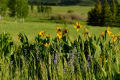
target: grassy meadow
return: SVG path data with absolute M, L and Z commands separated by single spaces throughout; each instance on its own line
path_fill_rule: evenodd
M 31 13 L 31 10 L 29 16 L 26 18 L 24 23 L 19 22 L 19 18 L 17 21 L 17 23 L 14 18 L 6 17 L 4 17 L 2 21 L 0 23 L 0 32 L 7 32 L 11 34 L 13 38 L 13 40 L 16 40 L 17 36 L 18 38 L 17 34 L 21 32 L 26 34 L 28 37 L 30 41 L 34 41 L 33 40 L 35 36 L 36 35 L 42 30 L 43 30 L 47 33 L 51 34 L 53 37 L 57 34 L 55 34 L 57 25 L 58 26 L 61 27 L 65 28 L 64 27 L 68 29 L 70 37 L 72 38 L 76 35 L 75 32 L 74 28 L 74 24 L 63 24 L 58 22 L 60 21 L 56 22 L 55 20 L 50 20 L 49 18 L 43 17 L 41 17 L 45 15 L 38 13 L 37 14 L 37 9 L 35 5 L 34 10 L 34 11 L 35 12 Z M 52 6 L 52 11 L 51 15 L 62 14 L 68 13 L 67 12 L 68 10 L 72 10 L 75 13 L 79 14 L 84 17 L 86 17 L 89 10 L 91 10 L 92 7 L 86 6 Z M 103 32 L 106 28 L 106 27 L 93 26 L 89 26 L 86 24 L 86 20 L 79 20 L 80 23 L 86 28 L 88 28 L 91 34 L 100 35 L 102 31 Z M 111 28 L 111 32 L 116 33 L 120 31 L 120 28 L 114 27 L 115 28 Z M 78 32 L 80 33 L 84 31 L 85 30 L 83 29 Z
M 76 35 L 76 31 L 73 26 L 74 26 L 74 24 L 70 24 L 64 25 L 66 24 L 61 24 L 46 22 L 29 22 L 21 23 L 11 22 L 7 21 L 6 23 L 6 21 L 2 21 L 0 24 L 0 32 L 7 32 L 12 35 L 14 41 L 15 40 L 16 40 L 18 33 L 25 33 L 28 37 L 30 41 L 33 40 L 36 35 L 42 30 L 43 30 L 47 33 L 52 35 L 53 37 L 56 36 L 56 27 L 59 26 L 64 28 L 64 27 L 68 29 L 70 37 L 72 38 L 74 38 L 72 37 Z M 100 26 L 96 27 L 94 25 L 94 27 L 92 26 L 84 25 L 84 27 L 89 29 L 90 33 L 94 35 L 94 34 L 97 35 L 101 35 L 101 31 L 102 32 L 107 28 L 105 27 L 98 27 Z M 116 33 L 118 33 L 120 30 L 120 28 L 116 28 L 118 27 L 114 28 L 111 28 L 111 32 Z M 85 30 L 83 29 L 82 29 L 78 32 L 81 33 Z

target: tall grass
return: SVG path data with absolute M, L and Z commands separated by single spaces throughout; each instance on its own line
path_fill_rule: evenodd
M 17 36 L 20 42 L 20 44 L 16 46 L 12 40 L 11 36 L 7 33 L 4 33 L 0 34 L 0 80 L 113 80 L 120 79 L 120 60 L 119 62 L 120 54 L 120 36 L 119 34 L 113 35 L 111 36 L 108 30 L 105 30 L 99 37 L 94 35 L 90 35 L 90 33 L 86 28 L 82 36 L 77 34 L 75 39 L 72 42 L 69 37 L 67 29 L 63 29 L 57 28 L 57 35 L 55 38 L 51 38 L 50 35 L 45 34 L 42 30 L 35 38 L 35 39 L 34 43 L 30 43 L 26 35 L 21 33 Z M 77 28 L 79 28 L 78 25 Z

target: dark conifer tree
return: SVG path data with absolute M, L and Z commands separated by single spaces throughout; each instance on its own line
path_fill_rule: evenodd
M 115 0 L 112 0 L 112 4 L 111 8 L 112 14 L 112 21 L 111 25 L 114 26 L 115 26 L 116 22 L 116 20 L 117 8 Z
M 117 22 L 116 20 L 116 26 L 119 26 L 120 28 L 120 0 L 118 3 L 117 10 L 117 14 L 116 18 Z
M 105 0 L 104 3 L 102 11 L 102 15 L 101 24 L 105 26 L 111 26 L 112 20 L 112 14 L 109 3 L 108 4 L 108 0 Z
M 88 14 L 88 24 L 93 25 L 101 25 L 101 16 L 102 8 L 100 0 L 97 0 L 96 5 L 95 3 L 95 8 L 91 10 Z

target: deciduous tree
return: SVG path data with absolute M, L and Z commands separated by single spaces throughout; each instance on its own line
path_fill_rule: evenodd
M 7 6 L 8 2 L 8 0 L 0 0 L 0 21 L 2 18 L 2 16 L 6 15 Z

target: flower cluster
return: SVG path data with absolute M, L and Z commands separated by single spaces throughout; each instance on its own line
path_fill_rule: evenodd
M 56 27 L 57 36 L 58 40 L 61 40 L 63 36 L 65 36 L 68 32 L 68 30 L 66 28 L 62 29 L 60 27 Z

